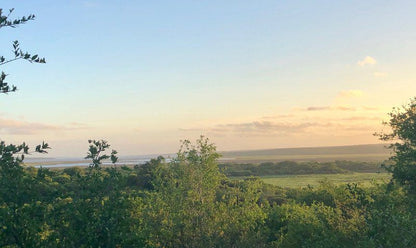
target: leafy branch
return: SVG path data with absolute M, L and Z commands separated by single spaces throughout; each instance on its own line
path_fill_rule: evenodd
M 11 144 L 7 145 L 4 141 L 0 141 L 0 160 L 2 165 L 9 164 L 6 162 L 14 161 L 12 162 L 17 162 L 19 163 L 24 161 L 25 155 L 29 155 L 29 147 L 24 141 L 22 144 L 18 145 Z M 36 145 L 35 152 L 40 153 L 47 153 L 46 149 L 50 149 L 48 143 L 42 142 L 43 143 L 37 146 Z
M 18 145 L 11 144 L 7 145 L 4 141 L 0 141 L 0 165 L 3 170 L 5 167 L 9 166 L 10 168 L 19 167 L 21 162 L 23 162 L 25 155 L 29 155 L 29 146 L 25 143 Z M 37 54 L 32 56 L 29 52 L 24 52 L 21 50 L 19 42 L 17 40 L 13 42 L 13 48 L 14 58 L 8 59 L 7 60 L 4 56 L 0 56 L 0 66 L 21 59 L 28 61 L 32 63 L 46 63 L 45 58 L 40 58 Z M 10 16 L 15 9 L 10 9 L 7 15 L 3 15 L 3 9 L 0 8 L 0 28 L 7 27 L 15 28 L 19 25 L 24 24 L 29 21 L 34 20 L 35 16 L 32 14 L 15 19 L 10 20 Z M 0 93 L 6 93 L 13 92 L 17 90 L 16 86 L 9 84 L 6 80 L 7 74 L 2 71 L 0 75 Z M 36 153 L 47 153 L 47 149 L 50 149 L 48 143 L 42 142 L 43 143 L 38 145 L 34 148 Z
M 35 19 L 35 15 L 31 14 L 26 17 L 26 16 L 21 17 L 17 19 L 11 20 L 9 20 L 10 15 L 11 15 L 14 10 L 14 8 L 10 9 L 7 15 L 3 15 L 3 9 L 0 8 L 0 28 L 5 27 L 10 27 L 14 28 L 18 25 L 24 24 L 27 22 Z
M 89 145 L 89 149 L 87 155 L 84 159 L 92 159 L 91 167 L 98 168 L 99 168 L 102 163 L 102 160 L 105 160 L 110 158 L 114 166 L 117 161 L 118 161 L 118 157 L 116 156 L 117 152 L 116 150 L 112 150 L 111 155 L 103 154 L 110 145 L 107 141 L 103 140 L 88 140 Z
M 14 58 L 7 59 L 3 56 L 0 56 L 0 66 L 4 65 L 11 62 L 22 59 L 27 61 L 31 63 L 46 63 L 45 57 L 44 59 L 37 54 L 31 54 L 22 50 L 18 41 L 16 39 L 13 43 L 13 48 Z M 3 15 L 3 11 L 4 10 L 0 9 L 0 28 L 5 27 L 10 27 L 14 28 L 29 21 L 34 20 L 35 15 L 31 14 L 26 17 L 26 16 L 11 20 L 9 19 L 14 9 L 10 9 L 8 15 Z M 5 79 L 8 75 L 1 71 L 0 80 L 0 93 L 6 94 L 10 92 L 15 92 L 17 89 L 17 87 L 6 82 L 5 83 Z

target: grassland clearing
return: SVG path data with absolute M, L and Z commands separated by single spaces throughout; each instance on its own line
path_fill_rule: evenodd
M 387 173 L 351 173 L 347 174 L 322 174 L 300 175 L 287 175 L 265 176 L 260 178 L 266 183 L 271 184 L 282 187 L 295 188 L 311 186 L 317 186 L 321 182 L 325 180 L 335 184 L 356 183 L 363 186 L 369 186 L 374 183 L 388 182 L 391 178 L 391 174 Z

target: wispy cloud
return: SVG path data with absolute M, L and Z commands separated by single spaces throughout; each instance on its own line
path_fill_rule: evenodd
M 376 59 L 374 59 L 374 58 L 370 56 L 366 56 L 363 60 L 358 61 L 357 64 L 362 67 L 368 65 L 373 65 L 377 63 Z
M 309 111 L 322 111 L 331 110 L 331 107 L 329 106 L 309 106 L 311 107 L 307 107 L 306 110 Z
M 89 127 L 85 124 L 74 122 L 70 123 L 66 125 L 61 126 L 57 125 L 53 125 L 42 123 L 31 122 L 19 120 L 0 118 L 0 134 L 17 135 L 33 135 L 46 132 L 55 131 L 63 131 L 74 130 L 85 129 Z
M 379 107 L 371 106 L 361 106 L 355 107 L 343 105 L 337 105 L 335 106 L 312 106 L 305 108 L 299 108 L 296 110 L 307 111 L 380 111 L 380 109 Z
M 39 123 L 35 123 L 24 121 L 9 119 L 0 119 L 0 133 L 5 134 L 19 134 L 30 135 L 39 133 L 43 131 L 50 130 L 55 130 L 59 128 L 57 126 Z
M 307 137 L 315 137 L 312 139 L 318 139 L 326 137 L 354 137 L 362 135 L 370 136 L 381 124 L 383 116 L 378 107 L 364 106 L 334 105 L 325 105 L 321 106 L 312 106 L 300 108 L 294 108 L 289 112 L 266 116 L 259 117 L 250 121 L 232 122 L 225 121 L 203 125 L 203 123 L 196 123 L 185 128 L 178 129 L 190 135 L 205 134 L 212 137 L 221 138 L 226 137 L 230 139 L 268 139 L 271 143 L 273 139 L 286 139 L 288 143 L 292 140 L 307 140 Z M 361 95 L 361 91 L 346 91 L 341 94 L 347 97 Z
M 255 136 L 262 137 L 268 136 L 271 137 L 279 137 L 284 136 L 288 137 L 293 136 L 293 137 L 317 135 L 327 135 L 332 133 L 334 135 L 341 135 L 350 134 L 358 132 L 362 132 L 371 134 L 374 130 L 375 125 L 381 120 L 376 117 L 354 116 L 349 118 L 340 118 L 316 119 L 316 121 L 298 120 L 283 122 L 259 121 L 236 123 L 232 123 L 216 125 L 212 127 L 200 128 L 181 128 L 180 131 L 194 133 L 203 133 L 215 137 L 233 136 L 244 137 Z
M 241 135 L 252 135 L 289 134 L 305 132 L 307 128 L 312 127 L 318 125 L 318 123 L 308 122 L 302 122 L 298 123 L 294 122 L 281 122 L 259 121 L 252 121 L 254 122 L 232 123 L 215 125 L 214 127 L 206 128 L 205 129 L 199 128 L 181 128 L 180 131 L 195 132 L 225 133 Z
M 304 122 L 302 123 L 284 122 L 256 121 L 252 121 L 254 122 L 240 123 L 235 124 L 235 123 L 223 125 L 217 125 L 217 129 L 223 128 L 223 131 L 230 131 L 240 133 L 255 133 L 257 134 L 262 133 L 266 134 L 275 133 L 289 133 L 305 131 L 308 127 L 315 126 L 317 123 Z
M 340 120 L 353 121 L 363 121 L 367 120 L 374 121 L 378 121 L 382 119 L 381 117 L 369 116 L 352 116 L 350 117 L 343 118 Z
M 338 106 L 333 108 L 335 109 L 333 110 L 344 111 L 356 111 L 357 109 L 358 108 L 347 106 Z
M 310 111 L 355 111 L 356 109 L 355 107 L 343 106 L 310 106 L 303 110 Z
M 269 119 L 282 119 L 294 117 L 294 115 L 290 114 L 278 114 L 280 115 L 264 116 L 260 118 L 266 120 Z

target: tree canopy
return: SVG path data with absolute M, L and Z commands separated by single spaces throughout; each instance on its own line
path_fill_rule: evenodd
M 390 159 L 391 163 L 387 167 L 392 174 L 394 179 L 401 184 L 407 186 L 411 193 L 416 193 L 416 98 L 412 98 L 408 104 L 398 108 L 394 108 L 390 114 L 389 112 L 390 120 L 384 123 L 391 129 L 391 132 L 378 134 L 381 140 L 392 142 L 391 147 L 393 148 L 394 154 Z

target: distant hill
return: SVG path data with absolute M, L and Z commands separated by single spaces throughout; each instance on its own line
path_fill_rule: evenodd
M 365 161 L 382 161 L 387 159 L 391 154 L 391 150 L 387 148 L 387 145 L 381 144 L 370 144 L 366 145 L 337 146 L 317 147 L 289 148 L 268 149 L 260 150 L 230 151 L 221 152 L 222 156 L 221 161 L 238 162 L 253 162 L 276 161 L 292 160 L 293 161 L 322 161 L 322 162 L 338 160 Z
M 339 160 L 343 160 L 369 162 L 380 162 L 386 160 L 390 155 L 390 150 L 386 148 L 384 144 L 372 144 L 368 145 L 337 146 L 321 147 L 286 148 L 256 150 L 234 151 L 224 151 L 219 153 L 223 156 L 220 159 L 220 163 L 250 163 L 273 162 L 288 161 L 305 162 L 309 161 L 328 162 Z M 49 167 L 49 168 L 58 167 L 88 166 L 90 162 L 79 158 L 38 158 L 26 158 L 25 165 Z M 121 156 L 119 164 L 133 165 L 134 164 L 142 164 L 159 155 L 138 155 L 136 156 Z M 174 157 L 176 154 L 164 154 L 163 156 L 168 159 Z

